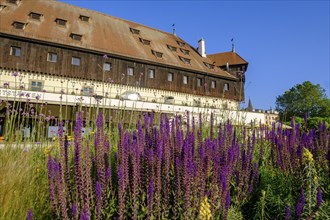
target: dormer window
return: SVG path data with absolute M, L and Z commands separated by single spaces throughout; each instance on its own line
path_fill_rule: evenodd
M 89 22 L 89 18 L 90 19 L 88 16 L 80 15 L 80 17 L 79 17 L 81 21 Z
M 177 43 L 180 47 L 184 47 L 185 45 L 185 43 L 180 41 L 177 41 Z
M 152 50 L 151 50 L 153 55 L 154 55 L 159 58 L 162 58 L 163 54 L 163 53 Z
M 16 28 L 14 29 L 19 29 L 23 30 L 25 28 L 26 24 L 26 23 L 19 22 L 15 21 L 15 23 L 14 21 L 12 25 Z
M 19 0 L 7 0 L 8 3 L 19 5 L 17 4 L 21 1 Z
M 74 40 L 79 41 L 81 41 L 82 37 L 82 35 L 71 33 L 70 37 Z
M 180 48 L 181 52 L 186 55 L 189 55 L 189 50 L 184 49 Z
M 214 69 L 215 65 L 204 62 L 204 65 L 210 69 Z
M 139 35 L 140 34 L 140 30 L 132 28 L 130 28 L 130 32 L 134 34 Z
M 57 23 L 55 24 L 62 26 L 66 26 L 67 20 L 62 19 L 58 18 L 56 18 L 55 22 Z
M 32 19 L 36 20 L 40 20 L 42 16 L 43 15 L 38 13 L 32 12 L 30 12 L 29 17 Z
M 1 11 L 7 7 L 6 5 L 0 5 L 0 11 Z
M 176 52 L 177 50 L 177 48 L 173 46 L 169 45 L 166 46 L 172 51 Z
M 191 59 L 190 61 L 190 59 L 179 56 L 179 57 L 182 62 L 186 64 L 190 64 Z
M 150 45 L 151 41 L 149 40 L 144 39 L 140 38 L 139 38 L 141 43 L 143 43 L 145 45 Z

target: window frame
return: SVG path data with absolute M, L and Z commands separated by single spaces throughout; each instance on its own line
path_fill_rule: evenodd
M 112 67 L 112 63 L 108 62 L 104 62 L 103 65 L 103 70 L 105 71 L 109 71 L 107 72 L 111 71 Z M 109 68 L 106 68 L 106 66 L 109 66 Z
M 149 46 L 151 45 L 151 41 L 146 39 L 144 39 L 140 37 L 139 39 L 142 44 Z
M 187 75 L 183 75 L 182 82 L 184 85 L 188 85 L 189 81 L 189 77 Z
M 203 83 L 203 79 L 199 77 L 198 76 L 196 81 L 197 83 L 197 87 L 201 87 Z
M 42 14 L 36 12 L 32 12 L 32 10 L 29 14 L 30 19 L 38 21 L 41 21 L 41 19 L 43 15 L 44 14 Z
M 177 47 L 173 46 L 167 44 L 168 49 L 174 52 L 177 52 Z
M 158 58 L 162 58 L 163 54 L 163 53 L 153 50 L 151 50 L 153 55 L 154 55 Z
M 71 65 L 76 66 L 80 66 L 81 64 L 81 58 L 77 56 L 72 56 L 71 63 Z M 74 62 L 74 60 L 78 61 L 78 63 Z
M 49 62 L 56 63 L 57 61 L 57 53 L 52 52 L 48 52 L 47 55 L 47 61 Z M 55 57 L 55 59 L 52 58 Z
M 229 83 L 224 83 L 224 91 L 229 91 L 230 87 L 229 88 Z
M 91 86 L 84 85 L 83 87 L 82 85 L 81 94 L 81 95 L 86 96 L 92 96 L 94 92 L 94 88 L 95 87 Z
M 73 33 L 71 33 L 70 36 L 72 39 L 73 40 L 78 41 L 82 41 L 82 35 Z
M 90 18 L 89 16 L 81 15 L 79 17 L 80 20 L 85 22 L 89 22 Z
M 44 81 L 43 80 L 39 80 L 31 79 L 29 81 L 29 87 L 30 91 L 35 91 L 39 92 L 37 91 L 41 92 L 43 89 L 44 85 Z M 33 85 L 33 83 L 36 83 L 36 85 Z M 38 85 L 39 83 L 40 85 L 40 86 Z
M 22 52 L 21 49 L 21 47 L 15 46 L 11 46 L 10 50 L 10 54 L 11 56 L 20 57 Z
M 174 73 L 172 72 L 168 72 L 167 79 L 168 82 L 173 82 L 174 78 Z M 170 79 L 170 80 L 169 81 L 169 79 Z
M 18 30 L 24 30 L 27 24 L 27 23 L 20 22 L 16 21 L 15 20 L 12 24 L 13 27 Z
M 148 68 L 148 78 L 151 79 L 155 79 L 156 75 L 155 77 L 156 73 L 155 75 L 156 72 L 155 69 L 150 68 L 149 70 Z
M 59 18 L 56 18 L 55 21 L 57 25 L 66 27 L 67 21 L 67 20 Z
M 130 27 L 130 32 L 133 34 L 140 35 L 140 30 Z
M 211 89 L 216 89 L 216 80 L 211 80 Z
M 127 67 L 127 76 L 134 76 L 134 67 L 129 67 L 131 66 Z

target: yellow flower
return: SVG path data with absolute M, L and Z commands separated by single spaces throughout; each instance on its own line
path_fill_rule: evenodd
M 44 148 L 44 152 L 45 156 L 48 156 L 50 152 L 51 148 L 52 147 L 48 146 Z
M 311 152 L 306 148 L 304 148 L 303 156 L 304 158 L 305 159 L 309 162 L 313 162 L 313 156 Z
M 208 198 L 205 196 L 202 202 L 200 207 L 199 218 L 201 220 L 208 220 L 212 219 L 212 213 L 211 215 L 210 205 L 208 201 Z

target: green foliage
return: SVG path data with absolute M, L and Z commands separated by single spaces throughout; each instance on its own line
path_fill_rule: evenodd
M 297 191 L 298 191 L 299 187 L 295 178 L 293 175 L 288 175 L 284 174 L 281 170 L 268 166 L 270 167 L 262 167 L 260 170 L 260 181 L 259 185 L 250 201 L 243 207 L 244 211 L 244 216 L 250 219 L 270 219 L 274 218 L 279 219 L 284 219 L 284 210 L 287 205 L 294 207 L 295 202 L 294 198 Z M 253 211 L 251 213 L 251 207 L 253 207 Z
M 42 148 L 30 146 L 28 149 L 14 148 L 10 146 L 6 146 L 0 150 L 0 181 L 1 185 L 0 196 L 0 219 L 26 219 L 28 209 L 31 209 L 33 214 L 34 219 L 51 219 L 47 173 L 47 166 L 44 153 Z
M 330 100 L 326 96 L 325 91 L 319 84 L 315 85 L 308 81 L 306 81 L 301 84 L 296 85 L 282 95 L 278 96 L 276 99 L 276 108 L 280 113 L 281 117 L 283 121 L 288 121 L 293 116 L 304 117 L 305 112 L 309 117 L 316 117 L 314 116 L 324 117 L 328 117 L 330 114 Z

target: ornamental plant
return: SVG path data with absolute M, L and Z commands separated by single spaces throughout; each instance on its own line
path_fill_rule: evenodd
M 48 161 L 48 173 L 50 201 L 53 218 L 68 219 L 226 219 L 238 217 L 261 219 L 273 218 L 280 219 L 297 219 L 316 216 L 322 216 L 328 205 L 329 195 L 325 189 L 329 184 L 329 133 L 323 124 L 319 130 L 302 131 L 299 125 L 292 123 L 292 130 L 283 130 L 281 125 L 270 128 L 262 126 L 250 130 L 240 127 L 235 127 L 229 122 L 222 124 L 215 124 L 212 115 L 207 130 L 201 114 L 198 119 L 189 117 L 189 112 L 185 121 L 178 115 L 171 119 L 162 113 L 156 123 L 153 114 L 146 114 L 137 122 L 134 130 L 126 130 L 121 123 L 117 124 L 116 136 L 105 131 L 103 114 L 101 110 L 96 119 L 96 132 L 82 136 L 81 131 L 86 116 L 81 112 L 77 112 L 73 141 L 69 141 L 63 129 L 63 123 L 60 123 L 59 138 L 60 151 L 49 154 Z M 114 137 L 116 142 L 108 138 Z

